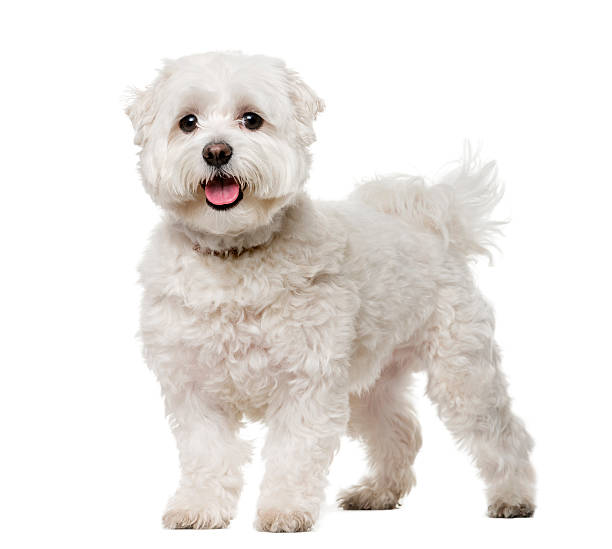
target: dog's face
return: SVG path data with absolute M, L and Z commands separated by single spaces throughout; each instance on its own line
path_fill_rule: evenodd
M 271 58 L 230 53 L 211 53 L 186 57 L 166 63 L 157 79 L 145 90 L 137 93 L 127 110 L 135 130 L 135 143 L 140 146 L 140 169 L 144 185 L 154 201 L 178 217 L 192 229 L 221 235 L 242 233 L 267 224 L 278 210 L 288 203 L 301 188 L 307 178 L 310 164 L 309 146 L 314 140 L 312 123 L 324 104 L 282 61 Z

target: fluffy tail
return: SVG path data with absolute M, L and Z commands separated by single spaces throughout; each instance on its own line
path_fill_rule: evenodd
M 495 161 L 481 166 L 477 158 L 470 155 L 468 150 L 462 163 L 440 178 L 436 184 L 428 185 L 423 178 L 400 175 L 382 177 L 362 184 L 352 193 L 351 198 L 361 201 L 385 213 L 396 215 L 441 234 L 447 244 L 458 250 L 466 256 L 484 255 L 492 260 L 491 249 L 496 247 L 494 240 L 501 232 L 501 226 L 506 222 L 490 220 L 490 216 L 503 194 L 503 188 L 497 181 L 497 171 Z

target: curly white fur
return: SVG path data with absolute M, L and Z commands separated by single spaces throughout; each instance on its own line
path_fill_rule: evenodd
M 302 190 L 310 164 L 308 146 L 315 140 L 311 124 L 324 103 L 279 60 L 233 53 L 191 56 L 167 63 L 155 82 L 143 92 L 137 92 L 128 110 L 141 149 L 140 164 L 145 189 L 168 214 L 154 232 L 140 269 L 144 290 L 141 330 L 146 361 L 158 377 L 180 454 L 182 479 L 162 521 L 168 528 L 221 528 L 232 519 L 242 486 L 241 467 L 249 459 L 250 447 L 237 436 L 243 417 L 264 420 L 270 428 L 263 454 L 268 462 L 257 510 L 257 528 L 269 531 L 308 531 L 317 519 L 330 464 L 343 432 L 362 440 L 368 449 L 371 471 L 360 483 L 339 495 L 344 508 L 381 509 L 394 508 L 415 483 L 411 467 L 421 443 L 419 426 L 406 394 L 412 373 L 424 369 L 429 375 L 428 392 L 447 426 L 471 454 L 486 483 L 490 516 L 530 516 L 534 508 L 534 474 L 528 458 L 532 443 L 521 421 L 512 414 L 494 338 L 494 313 L 475 287 L 468 263 L 474 254 L 487 254 L 498 225 L 488 218 L 500 195 L 492 163 L 481 167 L 471 158 L 435 185 L 426 185 L 419 177 L 395 176 L 364 183 L 344 202 L 312 202 Z M 234 208 L 218 212 L 205 203 L 201 184 L 213 177 L 215 171 L 202 160 L 202 148 L 213 139 L 230 143 L 235 154 L 222 170 L 242 182 L 245 198 Z M 246 109 L 259 113 L 266 123 L 254 132 L 239 123 Z M 178 120 L 188 112 L 198 115 L 198 130 L 186 136 L 178 129 Z

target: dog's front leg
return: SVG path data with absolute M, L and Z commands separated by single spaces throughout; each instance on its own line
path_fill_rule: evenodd
M 292 378 L 278 389 L 268 409 L 266 419 L 269 429 L 263 453 L 266 463 L 266 470 L 262 484 L 255 526 L 259 530 L 273 532 L 297 532 L 310 530 L 317 518 L 327 482 L 327 474 L 342 433 L 345 429 L 349 414 L 348 397 L 340 380 L 304 376 Z
M 240 422 L 237 412 L 220 403 L 215 395 L 194 384 L 176 386 L 162 383 L 168 416 L 178 446 L 181 469 L 180 485 L 170 500 L 162 521 L 166 528 L 179 529 L 206 529 L 226 527 L 233 517 L 242 486 L 242 465 L 248 460 L 250 453 L 249 445 L 238 437 Z

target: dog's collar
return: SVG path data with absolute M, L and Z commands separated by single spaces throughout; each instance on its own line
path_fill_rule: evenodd
M 187 238 L 191 245 L 194 252 L 200 255 L 224 258 L 237 258 L 248 252 L 256 252 L 268 247 L 280 233 L 289 207 L 294 205 L 291 203 L 286 205 L 275 214 L 271 222 L 264 226 L 260 227 L 248 234 L 229 237 L 208 234 L 199 232 L 190 228 L 178 219 L 171 220 L 174 229 Z
M 198 254 L 207 255 L 224 258 L 233 257 L 238 257 L 247 252 L 255 250 L 262 248 L 267 245 L 269 241 L 264 243 L 250 247 L 246 248 L 233 247 L 228 249 L 220 250 L 209 248 L 208 247 L 202 248 L 198 242 L 194 244 L 192 249 Z

